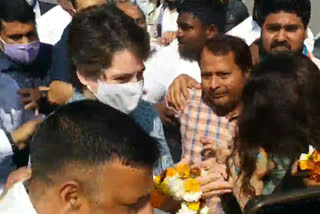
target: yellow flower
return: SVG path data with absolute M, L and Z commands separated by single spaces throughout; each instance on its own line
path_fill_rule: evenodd
M 154 178 L 154 185 L 157 189 L 160 185 L 161 183 L 161 176 L 159 175 L 155 177 Z
M 180 164 L 178 165 L 177 165 L 176 169 L 180 176 L 181 177 L 186 178 L 190 176 L 190 168 L 188 164 Z
M 185 191 L 188 192 L 199 192 L 201 191 L 200 187 L 200 183 L 197 179 L 189 178 L 190 179 L 186 179 L 185 182 Z
M 176 169 L 172 168 L 168 168 L 166 172 L 166 177 L 173 177 L 177 175 L 177 173 Z
M 188 203 L 188 207 L 190 210 L 197 211 L 200 209 L 200 202 L 191 202 L 193 203 Z
M 159 189 L 165 194 L 168 195 L 170 195 L 170 193 L 168 183 L 165 179 L 162 184 L 161 182 Z
M 299 165 L 301 170 L 305 170 L 312 169 L 313 168 L 313 164 L 312 161 L 308 160 L 301 160 L 303 161 L 299 161 Z

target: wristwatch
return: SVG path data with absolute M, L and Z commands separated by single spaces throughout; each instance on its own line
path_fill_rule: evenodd
M 14 143 L 11 133 L 7 132 L 5 132 L 6 135 L 8 140 L 11 145 L 13 152 L 15 152 L 19 150 L 16 144 Z

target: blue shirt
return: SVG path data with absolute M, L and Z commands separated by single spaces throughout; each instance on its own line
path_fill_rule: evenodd
M 146 101 L 140 100 L 140 101 L 137 107 L 133 112 L 128 115 L 132 116 L 140 127 L 160 144 L 161 157 L 157 165 L 154 169 L 154 174 L 157 175 L 163 172 L 168 168 L 174 165 L 170 151 L 165 138 L 162 123 L 158 115 L 155 111 L 152 105 Z M 86 99 L 80 92 L 74 92 L 72 99 L 69 101 L 72 102 Z

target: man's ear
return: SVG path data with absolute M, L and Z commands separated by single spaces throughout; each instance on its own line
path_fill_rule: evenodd
M 211 39 L 212 38 L 218 34 L 218 30 L 216 26 L 214 24 L 210 24 L 207 28 L 206 32 L 207 36 L 207 39 Z
M 83 202 L 83 197 L 81 197 L 80 185 L 78 182 L 74 181 L 69 181 L 67 182 L 62 184 L 59 189 L 59 199 L 65 213 L 73 213 L 78 210 L 80 209 L 81 205 Z

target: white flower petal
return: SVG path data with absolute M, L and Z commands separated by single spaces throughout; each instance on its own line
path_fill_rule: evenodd
M 194 202 L 199 201 L 202 195 L 202 192 L 197 192 L 199 193 L 185 193 L 183 196 L 183 200 L 189 202 Z
M 180 210 L 175 214 L 197 214 L 197 211 L 192 210 L 188 208 L 188 206 L 184 203 L 182 203 Z

